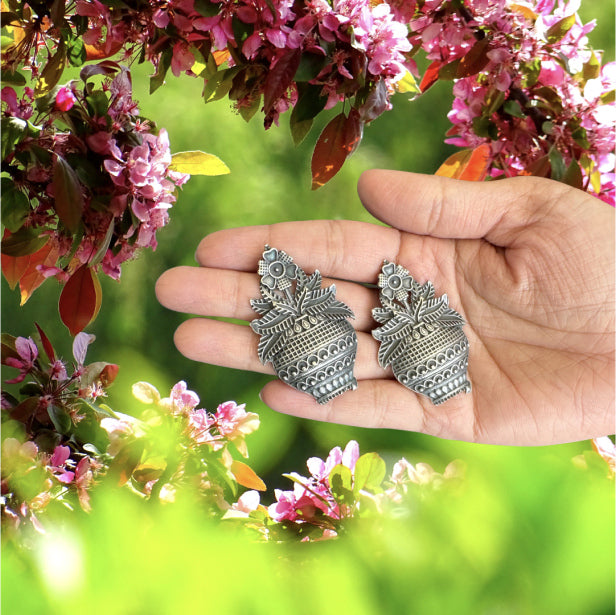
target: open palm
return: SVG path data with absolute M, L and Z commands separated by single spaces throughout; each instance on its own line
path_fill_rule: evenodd
M 446 438 L 505 444 L 548 444 L 605 435 L 614 430 L 614 209 L 578 190 L 548 180 L 521 178 L 488 183 L 474 183 L 393 171 L 369 171 L 360 179 L 359 194 L 366 208 L 390 227 L 350 221 L 295 222 L 220 231 L 205 238 L 196 252 L 200 267 L 179 267 L 164 273 L 156 284 L 159 300 L 167 307 L 201 316 L 233 317 L 248 321 L 258 316 L 250 309 L 250 299 L 260 294 L 256 265 L 266 243 L 284 250 L 308 273 L 319 268 L 326 284 L 336 282 L 337 296 L 354 310 L 359 343 L 355 372 L 360 387 L 320 407 L 313 399 L 276 380 L 268 383 L 262 393 L 263 401 L 276 410 L 303 417 L 362 426 L 415 430 Z M 464 316 L 470 347 L 468 376 L 473 385 L 472 393 L 459 395 L 439 406 L 401 386 L 377 361 L 378 345 L 369 332 L 378 325 L 371 319 L 371 309 L 379 304 L 375 283 L 384 258 L 403 265 L 418 282 L 433 281 L 437 294 L 448 293 L 450 305 Z M 175 335 L 176 346 L 188 358 L 228 367 L 274 373 L 259 362 L 256 349 L 258 338 L 249 327 L 206 318 L 194 318 L 182 323 Z

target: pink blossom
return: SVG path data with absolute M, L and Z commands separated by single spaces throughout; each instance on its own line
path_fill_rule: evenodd
M 250 490 L 242 494 L 238 500 L 231 506 L 231 510 L 241 513 L 247 516 L 250 512 L 256 511 L 260 504 L 260 495 L 258 491 Z
M 38 349 L 32 338 L 17 337 L 15 341 L 15 348 L 19 358 L 9 356 L 5 361 L 6 365 L 21 370 L 15 378 L 6 381 L 7 385 L 22 382 L 34 366 L 34 363 L 38 356 Z
M 244 437 L 253 432 L 259 427 L 259 418 L 257 414 L 245 411 L 245 404 L 237 405 L 234 401 L 229 401 L 218 406 L 216 413 L 211 414 L 204 410 L 195 410 L 189 414 L 189 432 L 194 441 L 200 444 L 208 444 L 215 450 L 221 450 L 227 440 L 233 442 L 240 453 L 244 456 L 248 455 Z
M 62 361 L 57 359 L 50 364 L 50 376 L 52 380 L 60 381 L 64 381 L 68 379 L 68 375 L 66 369 L 66 367 Z
M 296 483 L 293 491 L 283 491 L 276 488 L 275 495 L 277 501 L 268 507 L 268 512 L 271 518 L 279 522 L 287 521 L 302 522 L 312 522 L 316 521 L 317 517 L 328 511 L 328 506 L 319 498 L 308 490 Z
M 71 449 L 67 446 L 56 446 L 48 462 L 48 466 L 58 481 L 65 484 L 70 484 L 73 480 L 75 476 L 75 473 L 66 469 L 66 464 L 70 457 Z
M 174 75 L 178 76 L 183 73 L 189 71 L 195 62 L 195 58 L 187 44 L 178 42 L 173 46 L 173 54 L 171 62 L 171 69 Z
M 74 105 L 76 101 L 75 97 L 71 90 L 68 86 L 65 86 L 60 89 L 56 95 L 55 101 L 55 105 L 56 109 L 62 112 L 69 111 Z
M 180 381 L 174 385 L 171 391 L 170 397 L 161 399 L 159 403 L 161 406 L 167 408 L 169 412 L 175 415 L 187 415 L 196 408 L 200 401 L 198 395 L 193 391 L 187 389 L 187 385 L 185 381 Z
M 91 343 L 95 341 L 96 336 L 82 331 L 76 335 L 73 341 L 72 350 L 73 356 L 78 365 L 81 367 L 85 364 L 85 360 L 88 348 Z
M 107 454 L 113 457 L 121 450 L 128 437 L 134 435 L 133 418 L 125 415 L 119 415 L 123 417 L 118 419 L 110 417 L 103 418 L 100 423 L 101 428 L 105 430 L 109 437 L 109 444 L 107 448 Z

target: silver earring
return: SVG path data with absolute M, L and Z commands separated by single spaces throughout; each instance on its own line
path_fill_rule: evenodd
M 373 318 L 382 325 L 371 332 L 380 343 L 378 359 L 383 369 L 390 365 L 397 380 L 412 391 L 425 395 L 435 404 L 439 404 L 462 392 L 470 392 L 471 384 L 467 377 L 469 345 L 468 340 L 462 329 L 464 321 L 456 311 L 449 307 L 447 295 L 435 296 L 433 284 L 429 281 L 422 285 L 416 282 L 405 268 L 385 260 L 378 281 L 380 301 L 382 306 L 372 309 Z
M 353 371 L 357 349 L 357 337 L 354 329 L 347 319 L 355 317 L 349 307 L 335 298 L 335 284 L 326 288 L 321 287 L 322 278 L 318 270 L 309 276 L 284 252 L 266 245 L 259 266 L 261 298 L 251 300 L 251 306 L 261 317 L 251 322 L 251 328 L 260 336 L 258 355 L 263 364 L 271 362 L 279 378 L 296 389 L 311 395 L 322 405 L 346 391 L 357 389 L 357 383 Z

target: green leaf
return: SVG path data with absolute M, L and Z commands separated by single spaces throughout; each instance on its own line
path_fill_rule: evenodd
M 353 492 L 356 496 L 363 488 L 375 493 L 382 491 L 382 483 L 385 477 L 386 471 L 386 465 L 384 460 L 375 452 L 371 452 L 360 456 L 355 466 Z
M 585 128 L 581 126 L 572 131 L 571 135 L 574 140 L 581 147 L 586 150 L 590 149 L 590 144 L 588 140 L 587 132 Z
M 331 490 L 337 502 L 345 504 L 352 505 L 355 499 L 353 493 L 353 477 L 350 469 L 342 464 L 339 464 L 333 468 L 329 476 L 329 481 Z
M 595 54 L 594 51 L 591 51 L 591 55 L 589 60 L 584 64 L 582 71 L 582 75 L 585 82 L 591 79 L 598 78 L 601 73 L 601 65 L 600 61 Z
M 15 71 L 6 70 L 2 69 L 0 74 L 1 74 L 0 80 L 4 84 L 8 85 L 12 85 L 20 87 L 26 85 L 26 78 L 22 74 L 15 70 Z
M 551 26 L 546 33 L 546 38 L 549 43 L 555 43 L 561 40 L 569 31 L 575 23 L 577 15 L 573 14 L 563 18 Z
M 177 153 L 172 155 L 172 161 L 169 167 L 172 170 L 193 175 L 200 175 L 213 176 L 229 174 L 230 170 L 224 162 L 215 155 L 199 151 L 187 151 Z
M 239 109 L 239 112 L 242 118 L 247 122 L 249 122 L 259 110 L 261 106 L 261 95 L 259 95 L 253 99 L 249 106 L 244 106 Z
M 0 124 L 1 130 L 1 151 L 2 161 L 5 161 L 7 158 L 14 150 L 15 145 L 26 135 L 27 123 L 25 120 L 19 118 L 9 117 L 3 117 Z
M 508 114 L 514 117 L 522 118 L 526 117 L 518 101 L 512 100 L 507 100 L 503 106 L 503 110 Z
M 108 249 L 114 232 L 115 226 L 115 222 L 113 217 L 110 222 L 104 238 L 96 252 L 94 256 L 90 261 L 90 266 L 94 267 L 100 263 L 103 259 Z
M 477 136 L 494 140 L 498 139 L 498 129 L 496 125 L 489 118 L 485 117 L 475 117 L 472 121 L 473 130 Z
M 101 90 L 95 90 L 85 98 L 92 115 L 99 118 L 106 117 L 109 105 L 109 101 L 106 94 Z
M 327 61 L 327 56 L 307 52 L 302 54 L 300 62 L 294 77 L 295 82 L 307 82 L 317 77 L 317 76 L 324 67 Z
M 248 37 L 252 34 L 254 30 L 254 26 L 250 24 L 246 23 L 242 21 L 236 17 L 232 17 L 232 29 L 234 36 L 234 38 L 238 46 L 241 46 Z
M 205 17 L 213 17 L 219 14 L 220 8 L 220 4 L 215 4 L 207 0 L 194 0 L 194 6 L 195 10 Z
M 82 192 L 82 188 L 76 173 L 64 158 L 57 155 L 53 165 L 52 185 L 54 190 L 54 208 L 64 226 L 71 232 L 74 233 L 78 230 L 81 222 L 81 217 L 84 206 L 84 201 Z
M 40 229 L 28 227 L 22 227 L 17 232 L 2 240 L 2 253 L 11 256 L 23 256 L 35 253 L 46 244 L 48 240 L 48 236 L 40 236 Z
M 292 121 L 301 122 L 315 118 L 324 108 L 327 102 L 327 97 L 321 95 L 322 87 L 317 85 L 303 84 L 298 84 L 298 100 L 292 112 Z
M 164 50 L 160 56 L 157 68 L 155 74 L 151 75 L 150 78 L 149 93 L 152 94 L 164 83 L 167 72 L 170 67 L 173 53 L 172 48 L 170 47 Z
M 72 421 L 66 409 L 53 405 L 49 407 L 48 412 L 51 420 L 56 430 L 60 433 L 65 435 L 70 433 L 72 425 Z
M 562 154 L 557 149 L 553 148 L 548 154 L 551 166 L 551 179 L 558 181 L 562 181 L 566 171 L 566 166 Z
M 34 89 L 34 97 L 38 98 L 48 93 L 54 88 L 61 78 L 66 62 L 66 45 L 61 40 L 56 52 L 46 64 L 40 74 Z
M 523 76 L 523 87 L 531 87 L 537 83 L 538 79 L 541 69 L 541 61 L 538 57 L 530 62 L 521 65 L 520 71 Z
M 73 40 L 69 46 L 67 56 L 69 63 L 73 66 L 78 67 L 83 65 L 86 60 L 87 56 L 86 48 L 82 38 L 78 37 Z
M 24 193 L 19 190 L 11 179 L 3 177 L 1 181 L 1 190 L 2 198 L 0 199 L 2 222 L 7 229 L 13 233 L 17 232 L 22 226 L 30 212 L 30 207 L 28 199 Z
M 567 168 L 562 178 L 562 181 L 567 184 L 579 189 L 583 189 L 584 184 L 584 180 L 582 172 L 580 166 L 577 161 L 573 159 Z

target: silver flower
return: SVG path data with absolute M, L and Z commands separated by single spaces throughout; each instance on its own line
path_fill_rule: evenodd
M 385 263 L 382 268 L 382 273 L 379 274 L 378 281 L 378 285 L 381 289 L 382 293 L 391 300 L 395 298 L 400 301 L 404 301 L 406 299 L 408 292 L 412 287 L 413 279 L 410 275 L 408 270 L 401 266 L 394 263 Z
M 266 246 L 266 250 L 263 254 L 263 259 L 258 262 L 258 273 L 261 277 L 261 282 L 266 286 L 272 290 L 276 289 L 283 290 L 290 288 L 292 284 L 291 280 L 297 279 L 297 267 L 293 262 L 292 258 L 283 251 Z

